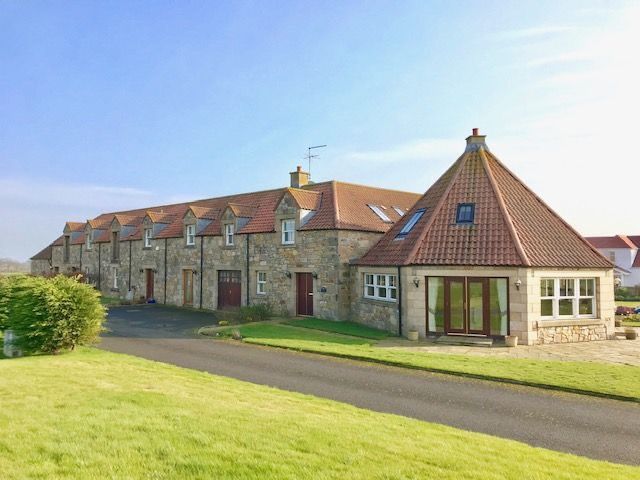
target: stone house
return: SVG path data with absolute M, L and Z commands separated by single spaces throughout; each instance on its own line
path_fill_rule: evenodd
M 464 152 L 399 222 L 394 224 L 378 243 L 361 258 L 352 262 L 353 316 L 368 324 L 405 334 L 413 329 L 421 336 L 459 335 L 493 337 L 518 336 L 520 342 L 528 345 L 605 339 L 614 337 L 613 265 L 554 212 L 490 152 L 484 137 L 474 129 Z
M 422 195 L 333 181 L 313 183 L 300 167 L 290 174 L 290 187 L 102 215 L 83 223 L 67 222 L 62 236 L 33 258 L 32 273 L 79 271 L 105 295 L 154 300 L 160 303 L 218 310 L 267 302 L 278 312 L 340 320 L 349 319 L 404 335 L 413 330 L 421 336 L 502 338 L 512 334 L 528 345 L 605 339 L 614 337 L 613 265 L 567 224 L 490 152 L 483 137 L 474 130 L 461 157 Z
M 419 198 L 418 194 L 364 186 L 334 181 L 310 183 L 308 174 L 299 167 L 290 176 L 290 187 L 130 211 L 103 214 L 84 223 L 68 222 L 61 236 L 33 259 L 32 272 L 38 274 L 46 270 L 63 273 L 80 272 L 105 295 L 134 299 L 152 299 L 160 303 L 210 309 L 229 308 L 259 303 L 269 303 L 276 311 L 290 314 L 313 315 L 336 320 L 349 318 L 351 301 L 350 261 L 364 254 Z

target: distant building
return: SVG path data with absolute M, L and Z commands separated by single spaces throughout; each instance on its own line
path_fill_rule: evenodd
M 640 235 L 614 235 L 616 236 L 592 237 L 585 238 L 617 267 L 615 270 L 617 282 L 619 286 L 628 287 L 640 286 Z

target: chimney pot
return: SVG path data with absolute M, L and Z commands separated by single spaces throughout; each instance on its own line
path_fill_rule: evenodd
M 301 172 L 302 170 L 302 168 L 299 164 L 297 167 L 297 172 Z
M 296 171 L 290 173 L 290 181 L 291 179 L 290 186 L 293 188 L 300 188 L 308 184 L 310 180 L 308 173 L 303 171 L 301 166 L 297 166 Z
M 478 134 L 478 130 L 480 129 L 476 128 L 473 128 L 472 130 L 472 134 L 473 136 L 477 136 Z

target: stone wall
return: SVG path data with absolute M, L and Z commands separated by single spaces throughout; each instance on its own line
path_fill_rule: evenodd
M 352 321 L 383 330 L 385 330 L 395 334 L 399 334 L 399 312 L 398 303 L 394 302 L 364 298 L 364 275 L 367 273 L 387 274 L 396 275 L 398 271 L 396 267 L 360 267 L 352 266 L 350 273 L 352 282 L 350 307 L 351 305 L 350 320 Z M 399 293 L 403 293 L 402 287 Z
M 49 275 L 51 272 L 51 265 L 49 260 L 43 259 L 30 260 L 30 273 L 33 275 Z
M 541 345 L 550 344 L 565 343 L 582 342 L 608 339 L 612 335 L 607 330 L 607 326 L 603 323 L 584 325 L 577 324 L 571 325 L 541 326 L 539 321 L 537 332 L 537 344 Z

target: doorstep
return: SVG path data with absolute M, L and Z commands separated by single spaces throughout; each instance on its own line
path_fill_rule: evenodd
M 468 346 L 491 347 L 493 346 L 493 338 L 475 336 L 455 335 L 440 335 L 435 341 L 435 343 L 449 345 L 464 345 Z

